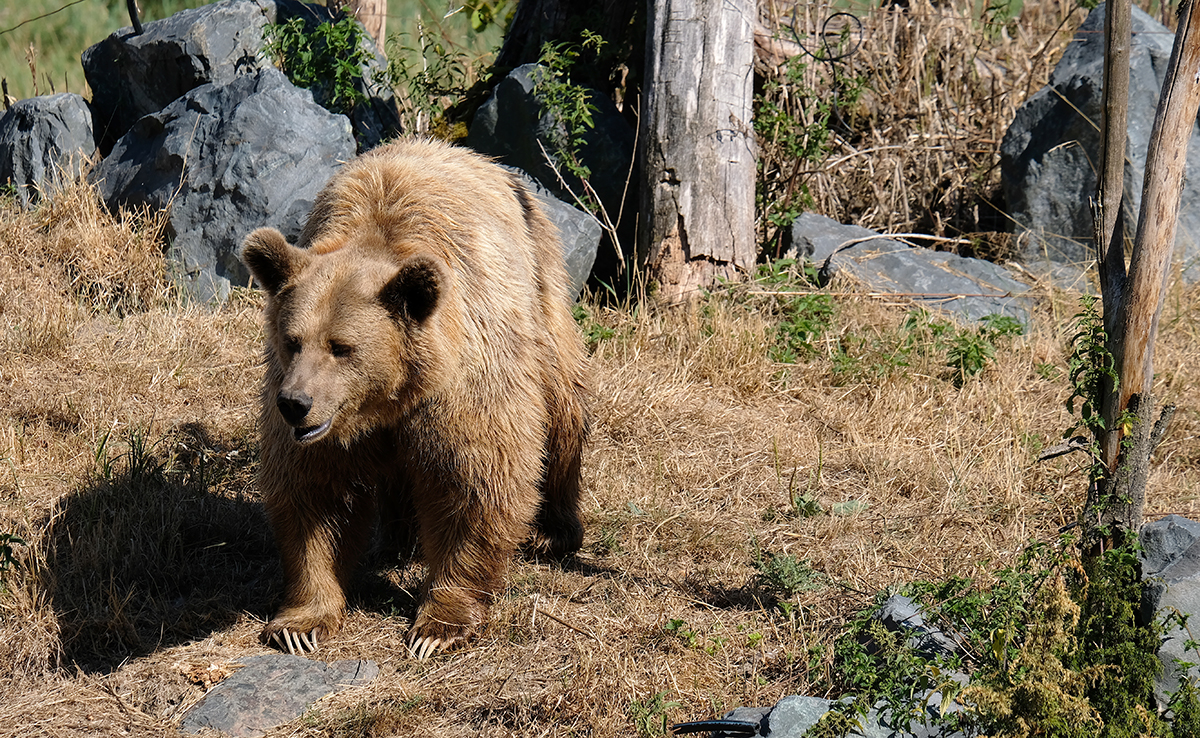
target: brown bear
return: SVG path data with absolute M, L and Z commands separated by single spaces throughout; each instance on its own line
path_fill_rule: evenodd
M 489 602 L 502 585 L 507 563 L 521 545 L 558 557 L 579 549 L 584 533 L 579 517 L 580 461 L 585 435 L 585 355 L 573 320 L 560 244 L 553 228 L 519 180 L 481 156 L 441 142 L 413 140 L 385 145 L 346 164 L 321 191 L 295 247 L 274 229 L 260 228 L 247 237 L 239 255 L 265 292 L 266 371 L 261 400 L 261 486 L 285 573 L 285 604 L 263 630 L 263 639 L 292 652 L 310 651 L 339 629 L 344 617 L 346 585 L 369 544 L 378 517 L 410 546 L 414 535 L 429 571 L 407 642 L 419 659 L 466 642 L 485 621 Z

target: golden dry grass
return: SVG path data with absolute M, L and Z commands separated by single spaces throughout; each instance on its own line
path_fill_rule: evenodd
M 970 255 L 1007 256 L 1008 240 L 1000 232 L 1011 231 L 1001 192 L 998 149 L 1019 105 L 1042 86 L 1088 12 L 1074 0 L 996 1 L 977 3 L 964 0 L 914 0 L 892 3 L 764 0 L 758 4 L 762 27 L 775 38 L 764 46 L 776 54 L 760 54 L 759 74 L 776 74 L 787 56 L 798 54 L 808 67 L 793 94 L 810 95 L 809 111 L 838 99 L 834 77 L 862 80 L 865 89 L 857 104 L 843 107 L 833 121 L 827 152 L 817 164 L 803 168 L 800 177 L 811 193 L 811 209 L 839 220 L 882 231 L 971 238 L 973 243 L 960 249 Z M 1151 0 L 1137 3 L 1172 28 L 1175 18 Z M 817 54 L 836 58 L 833 63 L 816 60 Z M 1022 8 L 1015 17 L 1009 8 Z
M 592 336 L 593 432 L 584 467 L 586 547 L 574 564 L 515 561 L 485 634 L 469 649 L 417 664 L 402 647 L 421 574 L 417 566 L 378 561 L 362 576 L 345 629 L 318 653 L 321 659 L 373 658 L 382 668 L 373 684 L 332 695 L 270 736 L 634 735 L 668 721 L 712 717 L 738 705 L 768 705 L 788 694 L 826 691 L 831 645 L 841 623 L 887 586 L 951 573 L 979 577 L 1012 561 L 1026 541 L 1051 539 L 1077 516 L 1086 484 L 1078 459 L 1034 460 L 1067 427 L 1065 357 L 1076 296 L 1038 285 L 1035 320 L 1026 335 L 1000 344 L 995 363 L 958 388 L 920 330 L 904 327 L 909 305 L 872 299 L 839 284 L 833 321 L 798 364 L 772 363 L 776 303 L 743 287 L 674 311 L 587 305 Z M 0 530 L 25 539 L 0 591 L 0 736 L 174 735 L 182 714 L 240 657 L 267 652 L 256 635 L 277 603 L 280 576 L 254 483 L 253 419 L 261 340 L 258 295 L 240 291 L 220 310 L 179 305 L 165 281 L 154 218 L 112 220 L 78 187 L 31 214 L 0 205 Z M 1157 350 L 1157 395 L 1181 406 L 1151 474 L 1148 516 L 1198 513 L 1200 334 L 1192 318 L 1200 292 L 1174 284 L 1165 307 Z M 970 147 L 931 123 L 916 125 L 892 108 L 877 126 L 883 148 L 905 129 L 936 135 L 949 154 L 926 170 L 915 153 L 873 152 L 821 175 L 832 216 L 858 196 L 870 225 L 908 230 L 917 219 L 895 203 L 936 203 L 938 176 L 976 167 Z M 1004 83 L 1010 112 L 1021 85 L 1031 89 L 1054 55 L 1070 5 L 1030 2 L 1023 46 L 1030 68 Z M 773 592 L 755 583 L 757 551 L 808 560 L 816 586 L 773 607 Z M 794 495 L 808 495 L 826 511 L 806 518 L 791 511 Z M 962 53 L 965 33 L 946 34 L 934 60 Z M 903 367 L 886 357 L 907 336 L 915 347 Z M 869 188 L 906 182 L 908 195 Z
M 585 462 L 587 542 L 577 562 L 564 566 L 516 561 L 486 633 L 472 648 L 418 664 L 402 646 L 421 572 L 381 561 L 364 574 L 347 627 L 319 653 L 322 659 L 371 658 L 383 667 L 377 681 L 327 698 L 271 735 L 631 735 L 663 718 L 681 721 L 827 688 L 829 648 L 841 623 L 885 586 L 952 573 L 978 577 L 1011 560 L 1026 541 L 1050 539 L 1076 516 L 1085 480 L 1073 459 L 1035 464 L 1036 454 L 1068 425 L 1063 351 L 1074 296 L 1039 288 L 1037 320 L 1027 336 L 1001 344 L 996 363 L 958 389 L 947 376 L 943 355 L 917 350 L 906 367 L 868 367 L 881 356 L 863 348 L 904 338 L 907 307 L 853 295 L 853 285 L 839 285 L 831 326 L 797 365 L 772 364 L 773 299 L 737 289 L 682 310 L 588 308 L 593 336 L 594 431 Z M 163 284 L 152 222 L 119 223 L 90 212 L 84 187 L 57 206 L 62 217 L 0 209 L 0 279 L 6 345 L 0 387 L 0 529 L 27 540 L 0 596 L 0 735 L 169 735 L 211 684 L 210 667 L 225 671 L 242 656 L 266 652 L 255 636 L 278 598 L 278 570 L 256 495 L 252 421 L 260 342 L 256 295 L 240 292 L 229 306 L 211 311 L 176 304 Z M 1188 316 L 1198 303 L 1198 292 L 1175 287 L 1166 309 L 1158 352 L 1159 394 L 1182 407 L 1151 478 L 1150 515 L 1197 512 L 1196 379 L 1199 336 Z M 790 615 L 772 605 L 771 592 L 754 584 L 756 550 L 809 560 L 818 586 L 790 599 Z M 80 279 L 70 257 L 51 244 L 72 241 L 83 248 L 121 250 L 120 270 Z M 863 503 L 856 513 L 792 515 L 789 491 L 811 495 L 827 511 L 848 500 Z M 104 282 L 115 293 L 151 296 L 118 312 L 86 285 Z M 858 357 L 862 372 L 838 371 L 837 356 Z

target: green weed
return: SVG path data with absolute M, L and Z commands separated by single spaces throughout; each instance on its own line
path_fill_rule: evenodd
M 535 81 L 534 92 L 544 111 L 553 116 L 554 124 L 550 130 L 552 150 L 547 153 L 560 171 L 565 171 L 585 183 L 591 176 L 591 171 L 581 160 L 585 134 L 594 127 L 595 104 L 591 101 L 591 90 L 570 81 L 571 71 L 585 54 L 593 57 L 599 54 L 606 42 L 599 35 L 583 30 L 579 42 L 544 43 L 539 60 L 540 69 Z M 595 213 L 600 205 L 586 191 L 580 198 L 589 211 Z
M 878 604 L 853 619 L 835 645 L 836 675 L 859 714 L 882 702 L 892 712 L 892 725 L 903 731 L 914 722 L 931 720 L 926 708 L 928 691 L 941 693 L 943 706 L 956 701 L 967 710 L 942 713 L 931 721 L 943 730 L 983 735 L 1124 738 L 1145 735 L 1177 737 L 1193 735 L 1200 710 L 1193 683 L 1185 679 L 1172 699 L 1172 710 L 1165 718 L 1155 714 L 1152 687 L 1160 666 L 1155 652 L 1166 625 L 1161 621 L 1141 626 L 1136 615 L 1141 589 L 1136 553 L 1129 548 L 1110 550 L 1084 570 L 1069 538 L 1052 545 L 1030 544 L 1015 565 L 997 572 L 989 587 L 962 577 L 916 582 L 901 589 L 917 603 L 926 622 L 957 640 L 960 654 L 919 652 L 903 633 L 891 632 L 872 616 Z M 833 722 L 844 728 L 852 720 L 846 711 Z M 951 672 L 968 673 L 968 684 L 950 678 Z
M 660 692 L 645 700 L 635 700 L 631 702 L 628 711 L 638 735 L 647 738 L 666 734 L 667 712 L 681 707 L 681 703 L 667 700 L 668 692 Z
M 20 561 L 15 555 L 14 546 L 27 545 L 25 540 L 14 534 L 8 533 L 0 533 L 0 589 L 2 589 L 6 578 L 9 571 L 19 569 L 21 565 Z
M 700 640 L 698 634 L 681 619 L 672 619 L 663 626 L 664 631 L 678 639 L 687 648 L 695 648 L 698 644 Z
M 416 133 L 430 132 L 442 138 L 453 140 L 466 136 L 466 124 L 450 122 L 446 115 L 454 105 L 467 96 L 474 75 L 470 55 L 449 45 L 439 28 L 418 22 L 413 46 L 405 41 L 406 34 L 393 34 L 387 39 L 388 59 L 387 78 L 391 87 L 397 90 L 404 130 Z
M 584 342 L 589 351 L 594 351 L 599 344 L 616 336 L 615 330 L 598 322 L 589 307 L 577 302 L 572 307 L 572 314 L 583 336 Z
M 776 243 L 775 256 L 779 256 L 780 236 L 811 202 L 805 179 L 828 154 L 834 121 L 839 120 L 855 106 L 864 89 L 865 79 L 847 74 L 842 67 L 826 58 L 830 53 L 839 54 L 847 48 L 850 41 L 848 34 L 818 52 L 815 57 L 801 55 L 793 56 L 784 63 L 777 75 L 768 76 L 754 100 L 754 128 L 760 145 L 759 174 L 756 189 L 756 203 L 765 243 Z
M 317 24 L 310 29 L 303 18 L 295 17 L 282 24 L 271 24 L 264 27 L 264 49 L 292 83 L 299 87 L 312 90 L 317 102 L 332 112 L 348 115 L 356 105 L 365 102 L 363 67 L 372 58 L 364 44 L 365 31 L 353 17 L 344 16 L 335 22 Z
M 821 589 L 828 584 L 828 578 L 823 574 L 813 569 L 809 559 L 799 559 L 793 555 L 759 550 L 755 543 L 754 557 L 751 563 L 758 573 L 755 577 L 755 586 L 767 596 L 776 600 L 787 600 L 803 592 Z
M 777 363 L 794 364 L 815 352 L 815 343 L 830 326 L 835 313 L 832 296 L 822 293 L 813 293 L 792 297 L 781 297 L 777 308 L 780 318 L 776 330 L 774 342 L 770 350 L 770 358 Z

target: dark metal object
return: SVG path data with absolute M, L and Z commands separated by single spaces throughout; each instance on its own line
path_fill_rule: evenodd
M 707 732 L 721 732 L 729 736 L 754 736 L 758 734 L 759 723 L 736 720 L 705 720 L 674 724 L 669 730 L 672 735 L 683 735 Z
M 133 26 L 135 35 L 141 35 L 144 31 L 143 27 L 139 18 L 138 9 L 136 4 L 136 0 L 126 0 L 127 9 Z

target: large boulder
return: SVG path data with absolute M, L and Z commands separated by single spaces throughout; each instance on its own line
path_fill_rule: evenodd
M 525 187 L 535 196 L 543 212 L 557 229 L 563 251 L 565 268 L 571 281 L 570 294 L 574 299 L 582 292 L 592 271 L 602 234 L 602 229 L 595 217 L 568 204 L 559 199 L 526 173 L 513 167 L 505 167 L 520 178 Z
M 470 147 L 527 173 L 558 199 L 577 206 L 577 199 L 586 195 L 579 178 L 560 167 L 555 167 L 546 154 L 554 155 L 554 141 L 562 130 L 562 122 L 545 107 L 537 83 L 547 71 L 537 64 L 526 64 L 515 69 L 499 83 L 475 113 L 466 141 Z M 622 203 L 636 203 L 636 193 L 629 183 L 630 168 L 634 153 L 635 132 L 611 100 L 598 91 L 590 90 L 588 100 L 595 108 L 592 116 L 594 125 L 585 134 L 578 153 L 581 164 L 590 169 L 589 185 L 594 189 L 600 204 L 614 222 L 623 211 Z M 616 246 L 606 246 L 595 266 L 598 274 L 611 279 L 618 271 Z M 625 216 L 618 225 L 621 243 L 633 243 L 635 218 Z M 624 253 L 623 260 L 627 263 L 633 259 L 633 253 Z
M 1095 262 L 1090 201 L 1096 194 L 1100 141 L 1097 127 L 1101 118 L 1104 48 L 1104 5 L 1090 12 L 1054 70 L 1047 84 L 1020 107 L 1001 144 L 1001 170 L 1008 211 L 1016 223 L 1021 258 L 1027 265 L 1074 282 Z M 1127 232 L 1134 231 L 1140 206 L 1148 143 L 1175 34 L 1138 8 L 1133 7 L 1127 142 L 1123 208 Z M 1175 258 L 1182 263 L 1184 280 L 1193 283 L 1200 277 L 1200 129 L 1194 128 L 1187 156 L 1187 168 L 1177 230 Z
M 266 68 L 223 85 L 207 84 L 192 90 L 160 112 L 142 117 L 91 174 L 109 208 L 142 206 L 167 210 L 168 260 L 184 293 L 199 301 L 224 300 L 231 284 L 247 285 L 251 277 L 235 255 L 243 237 L 258 226 L 272 226 L 294 241 L 317 194 L 341 163 L 355 156 L 355 143 L 347 118 L 332 114 L 314 103 L 310 92 L 295 88 L 277 69 Z
M 82 65 L 93 94 L 92 102 L 98 146 L 105 156 L 138 119 L 158 112 L 187 92 L 205 84 L 226 85 L 241 76 L 253 74 L 271 64 L 263 52 L 263 28 L 268 24 L 283 23 L 294 17 L 302 18 L 309 27 L 335 20 L 335 15 L 322 5 L 307 5 L 296 0 L 226 0 L 179 12 L 167 18 L 145 24 L 143 34 L 135 34 L 132 28 L 124 27 L 82 53 Z M 364 81 L 360 90 L 369 99 L 351 112 L 356 134 L 365 149 L 378 144 L 381 139 L 399 133 L 400 124 L 390 89 L 373 81 L 386 63 L 367 36 L 364 40 L 372 59 L 363 69 Z
M 977 320 L 992 314 L 1009 316 L 1028 324 L 1030 303 L 1025 295 L 1029 288 L 1004 267 L 988 261 L 910 246 L 860 226 L 844 225 L 824 216 L 805 212 L 793 223 L 791 235 L 795 255 L 820 266 L 820 276 L 826 281 L 840 273 L 848 275 L 876 291 L 907 296 L 920 306 L 953 314 L 962 319 Z
M 0 185 L 11 185 L 15 197 L 22 206 L 30 206 L 41 194 L 51 192 L 80 175 L 84 162 L 94 156 L 95 150 L 91 115 L 85 100 L 74 93 L 61 93 L 18 101 L 0 117 Z
M 1145 524 L 1139 534 L 1142 550 L 1140 554 L 1144 584 L 1141 617 L 1144 623 L 1176 611 L 1185 615 L 1200 613 L 1200 523 L 1175 515 L 1169 515 L 1163 519 Z M 1161 705 L 1166 706 L 1170 694 L 1178 689 L 1180 674 L 1179 662 L 1192 663 L 1186 672 L 1194 679 L 1200 679 L 1197 653 L 1185 645 L 1191 637 L 1187 631 L 1176 624 L 1165 634 L 1158 654 L 1164 668 L 1155 684 L 1155 693 Z

